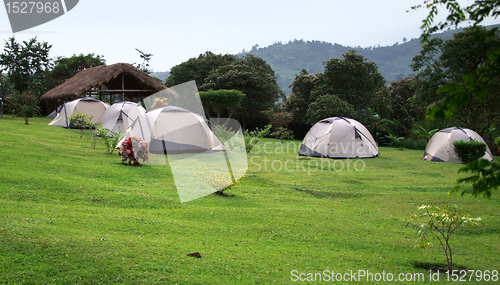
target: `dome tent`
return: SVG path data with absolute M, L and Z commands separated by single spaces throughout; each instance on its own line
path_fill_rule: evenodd
M 127 101 L 115 103 L 105 111 L 101 120 L 102 128 L 114 131 L 120 133 L 125 133 L 126 129 L 136 120 L 138 116 L 146 113 L 145 109 L 137 103 Z
M 92 116 L 92 121 L 95 125 L 100 122 L 103 115 L 107 108 L 109 108 L 109 105 L 97 99 L 90 97 L 84 97 L 68 102 L 64 103 L 59 113 L 55 117 L 49 124 L 50 125 L 59 126 L 67 128 L 75 128 L 75 126 L 70 124 L 69 117 L 73 115 L 81 113 L 83 114 L 87 114 Z
M 474 140 L 485 143 L 484 139 L 477 133 L 469 129 L 457 127 L 452 127 L 438 131 L 429 141 L 426 146 L 424 155 L 422 159 L 432 161 L 444 162 L 461 163 L 454 151 L 453 142 L 462 140 L 465 141 L 470 141 Z M 482 158 L 492 161 L 493 157 L 491 152 L 487 145 L 486 155 Z
M 179 153 L 194 153 L 224 150 L 224 146 L 213 133 L 203 118 L 199 115 L 182 108 L 173 106 L 169 106 L 161 108 L 155 109 L 139 116 L 136 121 L 132 124 L 124 139 L 133 136 L 140 137 L 149 143 L 149 152 L 156 154 Z
M 303 140 L 298 154 L 301 156 L 306 156 L 332 158 L 366 158 L 375 157 L 379 155 L 378 147 L 369 131 L 360 123 L 353 119 L 341 117 L 331 117 L 319 121 L 310 129 Z

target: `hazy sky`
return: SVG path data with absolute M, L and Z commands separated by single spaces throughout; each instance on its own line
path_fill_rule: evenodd
M 103 55 L 108 64 L 123 62 L 131 63 L 140 62 L 139 54 L 135 48 L 154 55 L 150 63 L 154 71 L 168 71 L 173 66 L 207 51 L 218 53 L 238 53 L 244 49 L 250 50 L 254 44 L 264 47 L 279 41 L 286 42 L 297 39 L 326 41 L 348 46 L 360 46 L 364 47 L 378 45 L 385 46 L 400 42 L 404 39 L 418 38 L 421 32 L 420 26 L 428 11 L 407 12 L 411 6 L 418 4 L 423 0 L 385 0 L 381 1 L 369 0 L 346 1 L 334 0 L 259 0 L 245 1 L 233 0 L 213 0 L 209 1 L 193 0 L 172 1 L 164 0 L 80 0 L 77 6 L 66 14 L 50 22 L 23 32 L 16 33 L 15 37 L 19 42 L 37 36 L 38 40 L 52 44 L 51 56 L 69 56 L 82 53 L 93 53 Z M 5 9 L 0 8 L 0 36 L 4 40 L 13 35 Z M 461 1 L 467 4 L 471 1 Z

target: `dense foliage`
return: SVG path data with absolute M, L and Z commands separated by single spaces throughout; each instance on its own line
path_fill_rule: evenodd
M 417 76 L 418 85 L 415 94 L 416 102 L 420 102 L 424 106 L 438 106 L 429 110 L 427 116 L 440 119 L 449 118 L 463 126 L 474 130 L 484 137 L 488 144 L 492 147 L 494 134 L 490 132 L 495 125 L 500 125 L 500 87 L 500 82 L 497 75 L 489 72 L 491 79 L 480 86 L 481 92 L 475 91 L 474 86 L 463 82 L 464 78 L 470 78 L 479 72 L 481 68 L 490 62 L 490 52 L 496 49 L 500 49 L 500 34 L 496 31 L 491 31 L 479 26 L 467 28 L 462 32 L 455 34 L 454 38 L 446 41 L 435 39 L 429 41 L 419 55 L 414 58 L 413 69 L 419 72 Z
M 12 85 L 13 90 L 20 92 L 24 92 L 33 89 L 35 83 L 38 76 L 45 71 L 50 69 L 52 66 L 51 60 L 49 57 L 49 52 L 52 45 L 50 45 L 46 42 L 38 42 L 36 37 L 22 43 L 23 44 L 17 42 L 14 35 L 7 40 L 5 42 L 4 52 L 0 54 L 0 72 L 6 71 L 7 76 Z
M 62 83 L 69 78 L 75 75 L 79 72 L 92 67 L 103 65 L 105 64 L 105 59 L 100 55 L 96 55 L 92 53 L 85 55 L 81 54 L 68 57 L 59 57 L 55 60 L 54 65 L 50 72 L 50 78 L 52 79 L 54 87 Z
M 288 98 L 285 105 L 287 111 L 293 114 L 291 126 L 298 130 L 299 136 L 303 136 L 311 124 L 323 118 L 337 116 L 348 116 L 368 125 L 372 124 L 374 116 L 379 112 L 384 104 L 379 104 L 386 99 L 382 97 L 388 93 L 379 92 L 385 88 L 385 80 L 379 72 L 375 63 L 367 61 L 365 57 L 349 50 L 342 59 L 333 58 L 324 63 L 325 72 L 321 73 L 310 74 L 304 69 L 296 77 L 292 85 L 292 93 Z
M 476 196 L 483 195 L 488 198 L 490 198 L 492 194 L 492 190 L 497 190 L 500 185 L 500 162 L 496 161 L 489 161 L 485 159 L 481 159 L 477 160 L 474 160 L 463 167 L 458 171 L 460 172 L 473 174 L 467 177 L 458 179 L 457 183 L 471 184 L 473 188 L 466 188 L 462 191 L 462 195 L 467 193 Z M 453 191 L 457 191 L 461 188 L 458 186 L 453 189 Z
M 194 80 L 195 81 L 199 91 L 206 91 L 201 87 L 211 72 L 222 66 L 228 65 L 233 63 L 237 60 L 236 56 L 228 54 L 224 55 L 217 55 L 209 51 L 200 55 L 196 58 L 192 58 L 182 63 L 171 68 L 170 74 L 165 83 L 166 85 L 170 87 Z
M 233 108 L 234 117 L 239 120 L 243 127 L 252 127 L 264 125 L 266 119 L 260 112 L 273 107 L 275 102 L 279 99 L 282 93 L 276 81 L 276 77 L 272 68 L 262 59 L 251 55 L 247 55 L 241 58 L 237 58 L 232 55 L 216 55 L 210 52 L 201 55 L 197 58 L 193 58 L 172 68 L 170 75 L 166 82 L 167 87 L 195 80 L 200 91 L 216 90 L 237 90 L 246 95 L 241 102 L 241 107 L 237 110 Z
M 336 95 L 326 94 L 318 97 L 318 99 L 313 102 L 309 104 L 305 117 L 306 123 L 313 124 L 325 118 L 337 116 L 353 118 L 357 117 L 357 113 L 353 105 L 346 101 L 341 99 Z
M 220 90 L 214 90 L 200 91 L 199 94 L 205 112 L 208 117 L 216 118 L 231 117 L 241 108 L 241 103 L 246 95 L 240 91 L 232 89 L 233 90 L 226 90 L 222 89 Z

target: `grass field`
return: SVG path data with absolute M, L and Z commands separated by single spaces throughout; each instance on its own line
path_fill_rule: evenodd
M 82 139 L 78 131 L 48 126 L 49 118 L 33 118 L 27 126 L 23 119 L 4 116 L 0 123 L 0 284 L 292 284 L 292 273 L 321 273 L 326 270 L 341 274 L 363 270 L 373 273 L 391 273 L 397 279 L 399 273 L 424 273 L 425 281 L 417 283 L 444 284 L 447 276 L 441 273 L 440 282 L 430 282 L 428 270 L 420 268 L 419 264 L 445 264 L 445 258 L 437 244 L 429 250 L 413 249 L 416 229 L 405 225 L 420 203 L 458 204 L 474 216 L 481 216 L 483 224 L 475 228 L 460 230 L 451 238 L 455 265 L 474 270 L 500 270 L 500 193 L 495 192 L 491 199 L 446 194 L 454 185 L 460 165 L 422 161 L 422 151 L 380 148 L 381 157 L 362 160 L 333 160 L 296 157 L 300 141 L 285 142 L 283 148 L 278 140 L 264 139 L 249 157 L 250 170 L 242 181 L 227 192 L 235 197 L 212 195 L 185 203 L 180 203 L 169 166 L 128 167 L 121 165 L 119 155 L 107 155 L 102 144 L 93 149 L 89 130 Z M 187 257 L 187 253 L 199 252 L 203 258 Z

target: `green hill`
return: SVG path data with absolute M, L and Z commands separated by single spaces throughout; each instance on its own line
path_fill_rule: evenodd
M 413 57 L 418 54 L 421 49 L 421 44 L 420 39 L 412 39 L 402 43 L 397 43 L 391 46 L 363 47 L 351 47 L 338 44 L 321 41 L 314 41 L 294 40 L 287 43 L 277 42 L 272 45 L 260 48 L 257 44 L 250 51 L 246 52 L 260 57 L 270 64 L 276 73 L 280 87 L 288 94 L 291 90 L 288 87 L 293 81 L 296 74 L 305 69 L 310 73 L 323 72 L 323 62 L 333 58 L 342 58 L 342 54 L 349 50 L 355 50 L 360 54 L 364 55 L 368 60 L 377 63 L 381 73 L 386 79 L 388 83 L 392 81 L 398 80 L 406 76 L 413 76 L 413 72 L 410 67 Z M 441 33 L 436 35 L 446 40 L 452 38 L 454 33 L 460 32 L 462 28 Z M 496 25 L 488 27 L 499 27 L 500 25 Z

